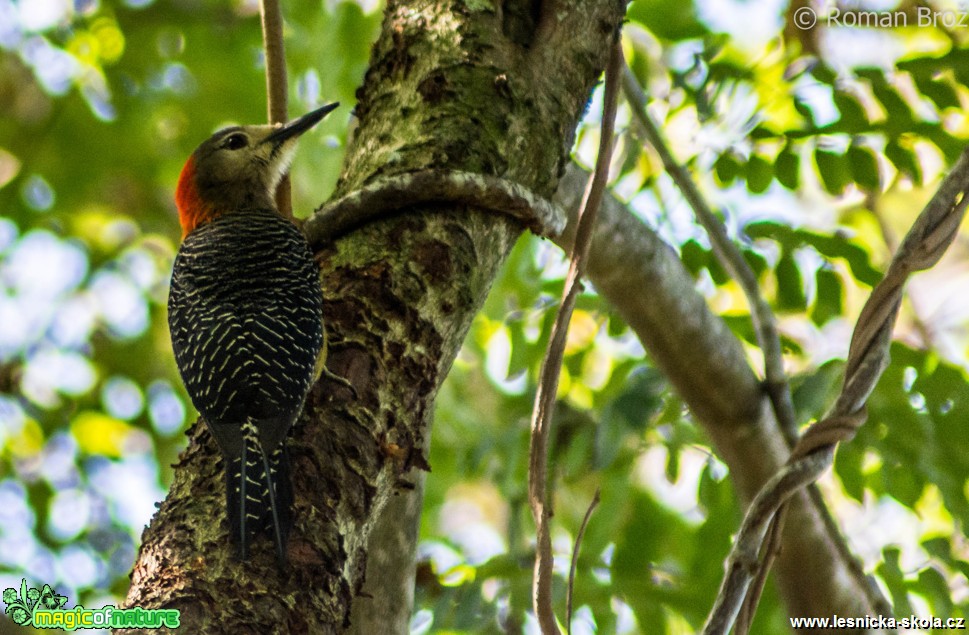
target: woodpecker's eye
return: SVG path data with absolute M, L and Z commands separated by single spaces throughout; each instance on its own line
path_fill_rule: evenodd
M 232 150 L 243 148 L 248 145 L 248 139 L 244 134 L 236 133 L 227 137 L 223 144 L 223 147 Z

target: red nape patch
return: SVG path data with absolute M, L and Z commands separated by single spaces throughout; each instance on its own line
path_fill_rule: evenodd
M 181 171 L 176 190 L 175 199 L 182 231 L 183 239 L 198 226 L 214 219 L 216 213 L 213 205 L 201 199 L 196 183 L 195 172 L 195 160 L 193 155 L 188 160 Z

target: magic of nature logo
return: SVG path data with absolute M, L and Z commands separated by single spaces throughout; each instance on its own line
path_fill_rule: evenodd
M 58 595 L 49 584 L 44 584 L 41 589 L 27 587 L 26 579 L 22 579 L 19 591 L 13 588 L 3 589 L 2 599 L 5 604 L 5 612 L 17 625 L 41 628 L 59 628 L 65 630 L 72 630 L 94 628 L 114 628 L 131 627 L 148 629 L 165 627 L 172 629 L 179 627 L 180 613 L 178 609 L 143 609 L 139 607 L 120 609 L 109 604 L 99 609 L 89 609 L 79 606 L 69 609 L 64 608 L 68 598 L 63 595 Z

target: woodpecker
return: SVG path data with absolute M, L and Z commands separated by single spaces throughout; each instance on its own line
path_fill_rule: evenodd
M 237 542 L 242 561 L 247 560 L 249 540 L 271 530 L 279 563 L 285 563 L 285 547 L 292 524 L 292 490 L 285 439 L 302 409 L 305 396 L 316 376 L 324 338 L 319 271 L 303 233 L 277 210 L 274 193 L 293 156 L 298 136 L 312 128 L 339 104 L 326 105 L 283 126 L 259 125 L 224 128 L 205 141 L 190 156 L 180 174 L 175 198 L 184 237 L 174 263 L 168 306 L 170 331 L 175 358 L 188 394 L 215 439 L 224 458 L 230 537 Z

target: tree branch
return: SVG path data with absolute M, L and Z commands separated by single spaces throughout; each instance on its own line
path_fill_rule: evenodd
M 775 514 L 788 499 L 801 488 L 815 481 L 829 466 L 831 457 L 816 456 L 786 467 L 767 483 L 749 507 L 739 532 L 745 538 L 742 543 L 739 537 L 727 560 L 727 573 L 704 631 L 707 635 L 715 633 L 728 634 L 739 612 L 748 588 L 756 573 L 760 559 L 760 545 L 764 540 Z
M 391 498 L 378 517 L 369 538 L 365 581 L 360 593 L 354 599 L 348 635 L 407 635 L 414 606 L 414 589 L 418 538 L 425 481 L 424 473 L 413 474 L 413 488 L 404 488 Z
M 260 0 L 260 11 L 264 48 L 267 94 L 267 110 L 269 124 L 284 123 L 288 120 L 288 85 L 283 36 L 283 22 L 279 0 Z M 287 173 L 281 179 L 276 192 L 276 200 L 279 213 L 292 219 L 291 188 L 289 174 Z
M 543 361 L 532 414 L 529 459 L 529 502 L 536 525 L 536 550 L 533 589 L 534 608 L 543 634 L 559 633 L 552 603 L 552 580 L 553 570 L 547 476 L 548 451 L 547 447 L 569 325 L 581 283 L 585 259 L 588 253 L 595 221 L 606 187 L 614 140 L 614 128 L 622 55 L 617 32 L 611 46 L 611 53 L 606 71 L 604 110 L 596 168 L 579 210 L 575 240 L 570 251 L 570 265 L 566 278 L 560 307 L 556 315 Z
M 579 553 L 580 547 L 587 527 L 594 511 L 600 502 L 600 488 L 597 488 L 584 516 L 575 539 L 573 547 L 573 551 L 569 573 L 566 604 L 566 621 L 567 635 L 571 635 L 571 629 L 573 613 L 573 600 L 575 580 L 575 575 L 578 567 Z
M 311 246 L 321 247 L 363 225 L 391 217 L 410 207 L 429 204 L 466 205 L 514 218 L 537 235 L 550 237 L 560 234 L 564 228 L 565 216 L 563 211 L 519 184 L 497 177 L 464 171 L 427 169 L 378 179 L 344 196 L 322 204 L 302 226 Z

